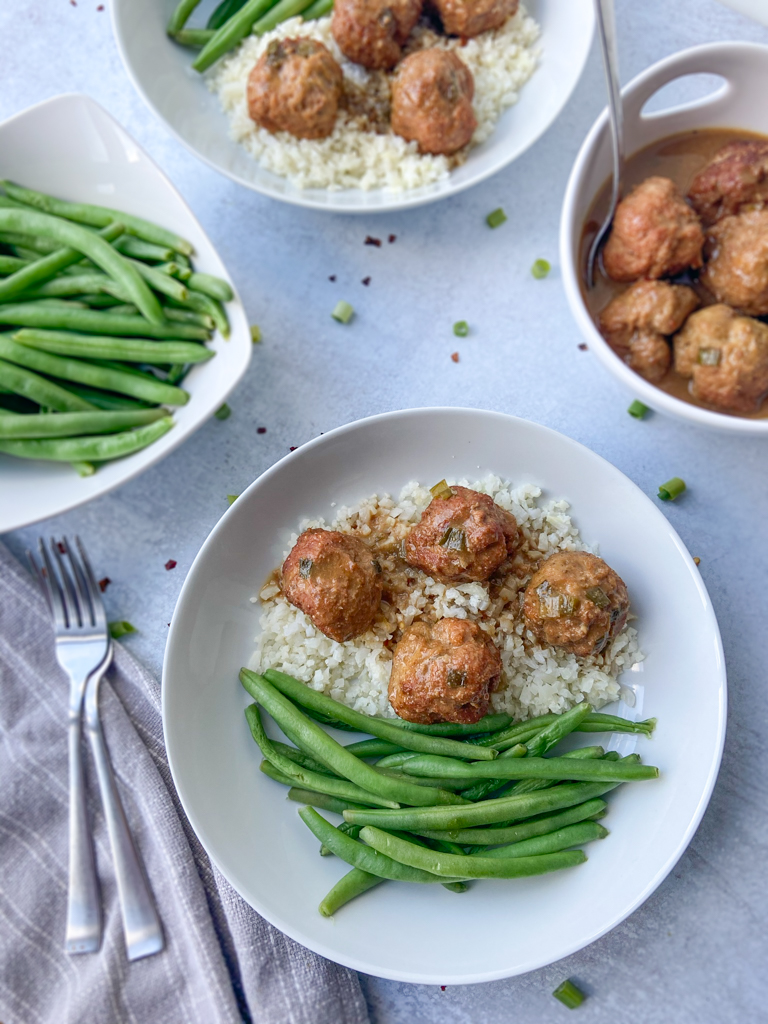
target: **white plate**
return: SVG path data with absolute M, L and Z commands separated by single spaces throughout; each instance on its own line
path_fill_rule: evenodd
M 527 0 L 526 6 L 541 27 L 542 62 L 522 91 L 518 103 L 503 114 L 491 138 L 473 150 L 464 165 L 452 172 L 447 180 L 405 192 L 346 190 L 298 189 L 276 174 L 262 169 L 244 148 L 230 139 L 226 117 L 216 97 L 209 92 L 201 76 L 190 67 L 194 52 L 170 42 L 164 29 L 178 0 L 111 0 L 112 23 L 124 64 L 134 84 L 151 109 L 194 154 L 231 179 L 264 194 L 301 206 L 340 212 L 373 212 L 413 207 L 452 195 L 494 174 L 528 149 L 551 125 L 571 95 L 581 75 L 590 50 L 594 27 L 593 0 Z M 212 4 L 206 4 L 190 23 L 204 23 Z
M 79 95 L 63 95 L 42 103 L 0 123 L 0 176 L 65 199 L 111 206 L 152 220 L 193 242 L 195 269 L 229 279 L 227 271 L 202 228 L 176 189 L 124 129 L 90 98 Z M 22 460 L 0 454 L 0 534 L 64 512 L 109 491 L 152 466 L 180 444 L 215 412 L 240 380 L 248 365 L 252 348 L 248 323 L 238 296 L 226 306 L 232 332 L 228 342 L 217 332 L 210 346 L 217 357 L 191 370 L 183 383 L 191 397 L 186 406 L 174 411 L 175 426 L 157 442 L 131 456 L 102 465 L 92 477 L 79 478 L 69 465 Z
M 173 616 L 163 671 L 163 722 L 172 775 L 188 817 L 209 855 L 243 897 L 279 929 L 320 954 L 365 973 L 414 983 L 457 984 L 486 981 L 526 972 L 562 958 L 598 938 L 638 907 L 664 879 L 688 844 L 707 804 L 719 765 L 724 736 L 726 681 L 720 637 L 713 610 L 693 560 L 659 509 L 613 466 L 577 443 L 549 429 L 505 415 L 476 410 L 428 409 L 385 414 L 344 426 L 310 442 L 271 468 L 241 495 L 207 538 L 186 580 Z M 332 502 L 349 503 L 378 491 L 396 493 L 407 481 L 461 477 L 478 478 L 490 472 L 517 482 L 539 483 L 547 495 L 567 497 L 584 540 L 594 543 L 627 583 L 647 659 L 642 673 L 631 673 L 639 715 L 659 717 L 653 740 L 622 737 L 622 752 L 636 748 L 663 771 L 660 780 L 624 787 L 610 796 L 609 838 L 588 848 L 589 862 L 571 871 L 523 881 L 481 881 L 460 897 L 437 887 L 385 883 L 325 920 L 315 908 L 348 866 L 335 859 L 318 857 L 318 844 L 297 816 L 298 805 L 286 801 L 284 788 L 259 773 L 260 756 L 242 716 L 249 699 L 238 683 L 238 671 L 251 657 L 260 611 L 250 600 L 280 559 L 290 533 L 305 514 L 333 516 Z

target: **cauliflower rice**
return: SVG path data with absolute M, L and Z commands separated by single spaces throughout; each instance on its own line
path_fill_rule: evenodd
M 388 86 L 385 72 L 370 71 L 345 59 L 331 35 L 329 16 L 308 23 L 296 16 L 261 36 L 250 36 L 208 76 L 208 87 L 216 94 L 229 120 L 231 137 L 245 148 L 264 168 L 288 179 L 299 188 L 407 190 L 430 184 L 448 176 L 451 167 L 462 161 L 462 154 L 451 157 L 420 154 L 416 142 L 407 142 L 388 129 Z M 246 87 L 251 69 L 272 41 L 292 37 L 310 37 L 324 43 L 339 63 L 344 75 L 345 93 L 359 97 L 364 91 L 381 98 L 378 118 L 361 117 L 355 103 L 348 109 L 340 109 L 334 129 L 329 137 L 317 140 L 298 139 L 286 132 L 272 133 L 256 125 L 247 114 Z M 432 45 L 457 51 L 474 76 L 475 92 L 473 103 L 478 125 L 467 150 L 488 139 L 503 111 L 517 102 L 519 91 L 535 71 L 539 55 L 539 26 L 521 5 L 516 14 L 498 29 L 464 41 L 439 35 L 422 22 L 416 27 L 405 49 L 406 53 Z
M 503 669 L 500 687 L 492 696 L 493 710 L 507 712 L 519 720 L 551 712 L 560 713 L 586 700 L 597 709 L 619 698 L 619 675 L 643 659 L 633 625 L 626 625 L 601 654 L 581 659 L 558 648 L 541 646 L 524 627 L 520 602 L 527 582 L 541 560 L 558 550 L 587 550 L 569 516 L 566 500 L 542 498 L 541 488 L 528 484 L 516 486 L 490 475 L 477 483 L 461 480 L 456 483 L 490 495 L 497 504 L 514 515 L 524 539 L 510 575 L 500 583 L 442 584 L 398 559 L 399 544 L 433 498 L 428 488 L 413 481 L 404 488 L 397 502 L 389 495 L 374 495 L 356 505 L 341 508 L 333 522 L 310 518 L 300 523 L 300 532 L 315 526 L 353 534 L 374 545 L 384 573 L 384 584 L 393 602 L 383 601 L 372 630 L 353 640 L 338 644 L 321 633 L 303 612 L 286 602 L 274 575 L 253 600 L 262 602 L 261 631 L 250 667 L 259 672 L 274 666 L 306 682 L 310 687 L 369 715 L 395 717 L 387 697 L 393 642 L 404 628 L 419 619 L 432 623 L 442 617 L 470 618 L 492 636 L 501 653 Z M 299 536 L 292 535 L 291 547 Z

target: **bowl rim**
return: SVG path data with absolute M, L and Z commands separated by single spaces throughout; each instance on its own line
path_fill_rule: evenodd
M 279 914 L 260 904 L 255 907 L 210 851 L 208 829 L 189 805 L 193 799 L 184 779 L 179 777 L 173 750 L 175 741 L 169 738 L 170 664 L 180 643 L 179 609 L 198 583 L 205 554 L 218 543 L 232 509 L 228 509 L 214 525 L 195 557 L 179 593 L 172 617 L 162 665 L 161 704 L 163 735 L 170 771 L 179 800 L 192 828 L 209 857 L 243 899 L 270 923 L 295 941 L 306 946 L 306 939 Z M 557 956 L 559 960 L 589 946 L 623 922 L 649 898 L 667 877 L 688 847 L 709 804 L 721 765 L 727 725 L 727 671 L 721 634 L 711 598 L 699 574 L 692 577 L 704 608 L 715 643 L 716 669 L 720 681 L 717 714 L 717 737 L 702 790 L 694 812 L 674 851 L 644 888 L 620 915 L 582 941 L 578 941 Z M 532 420 L 499 411 L 469 407 L 436 406 L 394 410 L 350 421 L 314 438 L 300 447 L 303 454 L 320 446 L 334 443 L 339 437 L 364 427 L 401 417 L 428 417 L 435 414 L 449 414 L 461 417 L 478 416 L 535 427 L 572 450 L 579 450 L 628 483 L 645 502 L 647 512 L 662 523 L 672 542 L 684 556 L 691 557 L 682 539 L 664 514 L 626 474 L 589 447 L 561 432 Z M 406 975 L 396 969 L 384 968 L 373 971 L 371 964 L 358 957 L 337 958 L 338 954 L 328 942 L 314 942 L 306 948 L 348 968 L 391 980 L 419 984 L 441 984 L 444 979 L 413 970 Z M 453 979 L 450 984 L 476 984 L 503 979 L 546 967 L 554 961 L 546 960 L 522 970 L 494 970 Z M 280 473 L 293 453 L 288 453 L 253 480 L 240 497 L 246 497 Z
M 695 425 L 735 434 L 754 436 L 768 436 L 768 418 L 751 419 L 703 408 L 686 402 L 660 389 L 633 371 L 614 352 L 599 332 L 582 298 L 575 243 L 581 231 L 583 220 L 578 211 L 585 175 L 594 158 L 596 149 L 608 126 L 608 110 L 607 106 L 597 118 L 582 144 L 571 171 L 564 196 L 560 224 L 560 257 L 563 282 L 569 307 L 583 335 L 606 369 L 649 407 Z M 653 64 L 632 79 L 621 91 L 624 99 L 633 95 L 658 76 L 698 58 L 705 58 L 711 54 L 751 55 L 760 59 L 768 68 L 768 44 L 732 41 L 704 44 L 679 51 Z M 660 126 L 667 116 L 708 104 L 710 98 L 702 99 L 667 109 L 658 117 Z
M 375 206 L 337 206 L 303 194 L 300 189 L 287 194 L 255 182 L 221 166 L 195 148 L 156 108 L 133 70 L 118 23 L 117 8 L 120 0 L 108 0 L 112 30 L 124 69 L 137 92 L 151 112 L 171 135 L 176 139 L 197 159 L 232 181 L 257 193 L 298 207 L 334 214 L 362 215 L 369 214 L 385 214 L 426 205 L 455 196 L 500 172 L 530 149 L 554 124 L 572 97 L 582 77 L 593 46 L 597 20 L 592 4 L 585 5 L 585 14 L 589 19 L 588 39 L 570 91 L 564 96 L 548 121 L 541 125 L 523 148 L 515 148 L 501 161 L 459 184 L 449 184 L 446 189 L 435 194 L 413 195 L 422 190 L 412 189 L 391 193 L 392 201 Z M 365 193 L 358 189 L 346 189 L 341 194 L 357 192 L 363 195 L 371 195 L 380 192 L 386 195 L 381 189 Z M 334 194 L 326 189 L 328 195 Z

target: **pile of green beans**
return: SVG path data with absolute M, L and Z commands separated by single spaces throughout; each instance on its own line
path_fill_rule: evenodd
M 192 244 L 169 230 L 134 215 L 95 205 L 70 202 L 3 180 L 0 193 L 0 453 L 22 458 L 71 463 L 80 475 L 91 475 L 99 463 L 126 456 L 156 441 L 174 425 L 166 407 L 184 406 L 190 395 L 181 385 L 189 368 L 210 360 L 215 354 L 207 345 L 216 329 L 227 338 L 229 325 L 224 305 L 234 297 L 228 282 L 192 269 Z
M 304 805 L 299 815 L 321 844 L 320 853 L 344 860 L 351 868 L 319 903 L 320 913 L 328 917 L 354 898 L 386 880 L 441 884 L 452 892 L 464 892 L 472 879 L 527 877 L 578 865 L 587 859 L 580 847 L 609 835 L 600 821 L 609 808 L 602 796 L 625 782 L 657 778 L 660 770 L 641 763 L 637 753 L 623 757 L 600 746 L 587 746 L 546 757 L 565 737 L 578 731 L 629 732 L 650 736 L 655 722 L 629 723 L 582 705 L 560 715 L 545 715 L 514 726 L 508 715 L 490 715 L 471 727 L 444 723 L 428 726 L 363 715 L 273 668 L 261 675 L 242 668 L 239 681 L 255 702 L 244 711 L 251 733 L 263 755 L 262 772 L 289 788 L 288 797 Z M 374 737 L 341 745 L 322 726 L 359 730 Z M 269 738 L 261 721 L 265 711 L 294 746 Z M 314 808 L 342 815 L 344 820 L 337 828 Z

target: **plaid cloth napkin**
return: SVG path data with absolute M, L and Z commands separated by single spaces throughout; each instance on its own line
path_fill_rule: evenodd
M 91 788 L 90 801 L 105 918 L 102 950 L 94 955 L 67 956 L 63 950 L 67 889 L 67 747 L 65 726 L 68 684 L 55 659 L 52 627 L 47 610 L 33 580 L 0 543 L 0 983 L 0 1021 L 7 1024 L 235 1024 L 368 1024 L 368 1013 L 356 974 L 307 951 L 260 918 L 237 894 L 211 864 L 185 818 L 172 783 L 162 739 L 159 684 L 118 645 L 101 693 L 102 720 L 126 813 L 146 866 L 166 934 L 166 949 L 160 954 L 130 964 L 125 956 L 119 909 L 106 829 L 96 788 Z

